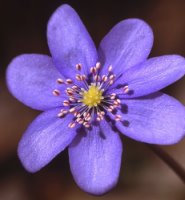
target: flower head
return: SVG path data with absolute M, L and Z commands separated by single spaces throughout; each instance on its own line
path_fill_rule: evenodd
M 18 155 L 25 168 L 31 172 L 36 172 L 50 162 L 55 156 L 68 146 L 70 167 L 74 178 L 79 187 L 92 194 L 103 194 L 113 187 L 117 182 L 120 169 L 122 150 L 122 145 L 118 131 L 136 140 L 148 143 L 159 144 L 172 144 L 177 142 L 184 136 L 185 120 L 185 110 L 183 105 L 173 98 L 158 91 L 181 78 L 185 73 L 185 59 L 177 55 L 168 55 L 147 59 L 153 44 L 153 36 L 151 28 L 143 21 L 138 19 L 128 19 L 120 22 L 103 38 L 97 51 L 93 42 L 76 12 L 68 5 L 61 5 L 54 13 L 48 23 L 47 36 L 51 57 L 45 55 L 31 54 L 20 55 L 13 60 L 8 67 L 7 74 L 7 82 L 10 92 L 18 99 L 26 105 L 44 112 L 37 117 L 27 129 L 18 146 Z

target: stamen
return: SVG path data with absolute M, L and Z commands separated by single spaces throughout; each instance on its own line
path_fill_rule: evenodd
M 102 76 L 102 81 L 105 82 L 107 81 L 108 77 L 105 75 Z
M 110 99 L 113 100 L 116 98 L 116 94 L 114 93 L 113 92 L 110 96 Z
M 76 102 L 76 99 L 74 97 L 70 97 L 69 100 L 72 102 Z
M 99 121 L 104 120 L 105 116 L 105 112 L 112 112 L 120 106 L 121 101 L 117 97 L 115 93 L 107 94 L 107 90 L 109 86 L 113 84 L 115 80 L 115 75 L 112 71 L 112 64 L 108 68 L 107 73 L 101 76 L 99 74 L 99 70 L 101 66 L 100 62 L 97 62 L 95 66 L 90 68 L 90 77 L 86 77 L 86 75 L 79 72 L 75 75 L 76 80 L 81 82 L 84 84 L 74 84 L 72 79 L 68 79 L 64 80 L 60 78 L 56 79 L 58 84 L 63 84 L 70 85 L 64 90 L 68 98 L 62 102 L 65 107 L 69 107 L 60 111 L 57 116 L 62 118 L 67 114 L 71 114 L 74 116 L 74 120 L 68 124 L 68 128 L 74 128 L 78 124 L 82 124 L 84 127 L 89 128 L 93 120 Z M 59 96 L 61 92 L 57 89 L 53 90 L 53 95 Z M 76 70 L 81 71 L 83 65 L 79 63 L 80 64 L 76 64 Z M 123 87 L 123 92 L 126 93 L 130 90 L 127 85 Z M 121 116 L 119 115 L 114 115 L 116 121 L 121 121 Z M 89 83 L 90 79 L 92 82 Z
M 96 67 L 97 70 L 100 69 L 101 65 L 100 62 L 97 62 L 95 67 Z
M 109 85 L 111 85 L 115 82 L 113 80 L 110 80 Z
M 81 76 L 82 75 L 76 74 L 76 80 L 81 81 L 82 81 Z
M 114 76 L 113 74 L 109 76 L 109 79 L 112 80 L 115 78 L 115 74 Z
M 65 116 L 68 112 L 69 111 L 65 110 L 62 109 L 58 114 L 58 115 L 56 116 L 61 117 Z
M 60 112 L 60 114 L 59 112 L 57 116 L 60 118 L 64 116 L 64 114 Z
M 79 72 L 81 70 L 82 66 L 80 63 L 76 65 L 76 68 Z
M 120 121 L 121 119 L 121 115 L 116 115 L 115 117 L 115 121 Z
M 75 112 L 76 108 L 75 110 L 75 107 L 72 108 L 68 111 L 71 113 Z
M 68 126 L 70 128 L 74 128 L 76 124 L 75 122 L 70 122 Z
M 100 76 L 99 75 L 95 75 L 94 77 L 94 81 L 97 81 L 95 82 L 100 81 Z
M 60 95 L 60 91 L 58 89 L 54 89 L 56 90 L 52 90 L 54 91 L 52 92 L 54 96 L 59 96 Z
M 70 96 L 73 95 L 73 91 L 70 89 L 68 90 L 67 88 L 66 93 L 69 97 Z
M 75 86 L 72 86 L 73 91 L 74 90 L 78 90 L 79 89 L 78 86 L 74 85 Z
M 69 106 L 70 104 L 71 103 L 67 100 L 64 100 L 63 103 L 64 106 Z
M 86 75 L 84 73 L 81 77 L 83 81 L 86 80 Z
M 130 90 L 129 89 L 129 86 L 127 85 L 123 87 L 123 91 L 126 95 Z
M 63 84 L 64 82 L 64 80 L 59 78 L 57 80 L 58 85 L 59 84 Z
M 90 70 L 91 73 L 94 74 L 95 74 L 97 70 L 96 67 L 91 67 Z
M 101 118 L 99 116 L 95 119 L 98 121 L 101 121 Z
M 74 82 L 70 79 L 66 79 L 66 84 L 72 84 Z
M 108 69 L 108 72 L 111 72 L 112 70 L 112 65 L 110 65 Z
M 119 99 L 116 99 L 113 103 L 114 105 L 119 106 L 121 102 Z
M 81 118 L 77 118 L 76 120 L 79 124 L 83 124 L 84 122 L 85 121 Z
M 84 122 L 83 125 L 87 128 L 91 127 L 90 126 L 89 122 Z

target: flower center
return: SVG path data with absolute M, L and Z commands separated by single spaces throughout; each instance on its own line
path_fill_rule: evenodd
M 109 88 L 115 81 L 115 75 L 112 71 L 112 66 L 109 66 L 106 74 L 100 76 L 99 69 L 101 68 L 99 61 L 95 66 L 90 68 L 90 72 L 87 76 L 81 72 L 82 67 L 81 63 L 76 65 L 76 70 L 79 72 L 75 76 L 76 80 L 75 85 L 71 79 L 64 80 L 59 78 L 57 81 L 58 84 L 65 84 L 66 86 L 65 92 L 58 89 L 53 89 L 53 95 L 58 97 L 59 96 L 66 93 L 66 98 L 63 102 L 64 109 L 63 107 L 57 115 L 61 118 L 68 114 L 73 114 L 74 117 L 72 122 L 69 123 L 68 127 L 72 128 L 76 126 L 76 124 L 82 124 L 84 127 L 89 128 L 94 120 L 99 121 L 104 120 L 107 116 L 107 112 L 111 113 L 111 115 L 114 115 L 116 121 L 121 121 L 121 116 L 113 113 L 113 111 L 119 108 L 121 101 L 115 93 L 110 93 Z M 123 92 L 126 93 L 130 91 L 127 85 L 123 87 Z
M 82 95 L 82 102 L 86 105 L 91 108 L 92 107 L 96 107 L 100 104 L 102 99 L 103 99 L 102 93 L 104 92 L 98 88 L 98 87 L 94 85 L 90 85 L 88 91 L 84 91 Z

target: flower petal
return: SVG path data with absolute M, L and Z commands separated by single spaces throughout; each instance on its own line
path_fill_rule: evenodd
M 112 28 L 112 29 L 103 39 L 100 44 L 99 51 L 100 56 L 100 60 L 104 65 L 103 72 L 105 75 L 110 64 L 111 66 L 112 64 L 114 73 L 118 75 L 118 74 L 122 73 L 127 69 L 131 67 L 144 61 L 148 56 L 151 50 L 153 43 L 153 34 L 151 28 L 143 21 L 139 19 L 128 19 L 122 21 Z
M 8 67 L 7 72 L 7 84 L 10 91 L 15 97 L 28 106 L 32 107 L 33 109 L 44 110 L 61 105 L 63 97 L 55 97 L 51 92 L 58 87 L 56 81 L 57 78 L 61 78 L 61 76 L 54 66 L 52 62 L 51 58 L 45 55 L 33 54 L 25 54 L 17 57 L 12 61 Z M 59 86 L 62 88 L 65 86 Z
M 65 4 L 58 8 L 54 13 L 50 19 L 48 25 L 47 38 L 48 36 L 48 43 L 54 62 L 61 73 L 65 76 L 69 78 L 74 78 L 75 68 L 76 64 L 81 63 L 83 67 L 81 69 L 86 71 L 84 72 L 87 73 L 87 69 L 95 64 L 97 60 L 97 54 L 96 49 L 92 40 L 81 20 L 75 11 L 70 6 Z
M 85 191 L 93 194 L 98 195 L 102 194 L 106 192 L 113 187 L 116 183 L 119 175 L 121 160 L 122 148 L 122 144 L 118 134 L 115 133 L 108 124 L 106 121 L 100 123 L 100 126 L 93 126 L 92 130 L 89 131 L 85 134 L 78 135 L 73 141 L 69 148 L 69 158 L 71 170 L 74 178 L 79 187 Z
M 116 114 L 121 115 L 123 120 L 119 122 L 115 122 L 116 127 L 124 134 L 136 140 L 143 142 L 155 144 L 159 144 L 163 145 L 172 144 L 176 143 L 182 139 L 185 133 L 185 108 L 182 104 L 172 97 L 161 93 L 156 93 L 146 97 L 135 99 L 128 99 L 122 100 L 122 105 L 121 109 Z
M 167 56 L 155 57 L 157 58 L 152 58 L 141 64 L 130 69 L 124 73 L 122 77 L 117 80 L 116 83 L 119 89 L 115 90 L 114 92 L 115 92 L 122 95 L 122 97 L 129 98 L 137 97 L 147 95 L 154 92 L 158 91 L 176 81 L 185 75 L 185 58 L 177 55 L 165 55 Z M 121 87 L 125 85 L 128 85 L 130 92 L 124 93 L 123 87 Z
M 69 145 L 76 134 L 76 128 L 68 128 L 68 124 L 72 121 L 73 115 L 67 115 L 62 119 L 56 116 L 58 112 L 59 114 L 59 109 L 52 109 L 54 110 L 47 111 L 38 116 L 32 123 L 28 128 L 20 141 L 18 148 L 18 154 L 21 161 L 23 165 L 28 171 L 32 172 L 36 172 L 49 163 L 52 159 Z

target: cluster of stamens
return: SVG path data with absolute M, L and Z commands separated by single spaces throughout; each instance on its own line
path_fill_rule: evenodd
M 106 112 L 111 112 L 114 116 L 116 121 L 120 121 L 122 116 L 113 114 L 113 111 L 120 106 L 121 101 L 120 100 L 115 93 L 108 94 L 107 90 L 114 82 L 116 77 L 112 70 L 112 66 L 109 65 L 107 75 L 99 76 L 99 71 L 101 66 L 99 62 L 94 66 L 90 68 L 90 73 L 88 77 L 80 71 L 82 71 L 82 65 L 77 63 L 76 68 L 78 72 L 75 77 L 77 81 L 76 80 L 74 84 L 71 79 L 62 80 L 64 79 L 57 79 L 57 84 L 65 84 L 67 87 L 65 91 L 66 95 L 67 95 L 67 99 L 63 101 L 63 105 L 67 109 L 61 109 L 57 116 L 61 118 L 70 113 L 74 115 L 74 118 L 72 122 L 70 122 L 68 126 L 71 128 L 75 127 L 76 124 L 81 124 L 85 126 L 83 127 L 89 128 L 93 120 L 99 121 L 104 120 Z M 56 88 L 53 92 L 53 96 L 60 96 L 61 91 Z M 129 90 L 128 86 L 124 86 L 123 91 L 126 94 Z

